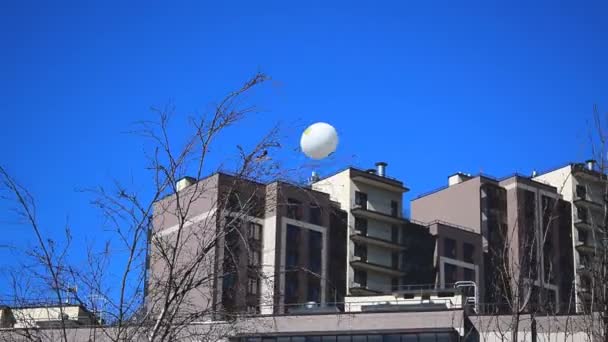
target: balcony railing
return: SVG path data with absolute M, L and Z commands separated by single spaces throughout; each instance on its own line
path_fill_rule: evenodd
M 358 260 L 353 258 L 350 263 L 353 268 L 380 273 L 386 274 L 392 276 L 402 276 L 406 273 L 398 269 L 390 266 L 382 265 L 370 262 L 362 258 Z
M 363 234 L 359 231 L 355 230 L 355 233 L 351 235 L 351 240 L 355 242 L 385 248 L 392 250 L 403 250 L 406 248 L 397 242 L 376 237 L 369 236 L 368 234 Z

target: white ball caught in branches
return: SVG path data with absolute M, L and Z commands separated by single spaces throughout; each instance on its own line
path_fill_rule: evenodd
M 334 127 L 324 122 L 319 122 L 313 124 L 306 129 L 301 136 L 300 145 L 304 154 L 310 158 L 317 160 L 325 158 L 336 150 L 338 143 L 338 136 Z

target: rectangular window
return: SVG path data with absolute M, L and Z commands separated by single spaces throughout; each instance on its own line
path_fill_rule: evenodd
M 397 217 L 399 216 L 399 205 L 397 201 L 391 200 L 391 215 Z
M 248 294 L 255 295 L 258 293 L 259 287 L 259 279 L 256 277 L 249 277 L 248 282 Z
M 588 212 L 586 208 L 582 207 L 577 207 L 577 216 L 580 221 L 587 223 L 588 221 Z
M 367 219 L 355 217 L 355 229 L 359 231 L 361 235 L 365 236 L 367 235 L 367 231 L 368 223 Z
M 354 281 L 360 285 L 362 287 L 366 287 L 367 285 L 367 274 L 365 271 L 355 270 L 354 273 Z
M 362 259 L 360 260 L 364 262 L 367 261 L 367 246 L 362 244 L 355 244 L 354 255 L 361 258 Z
M 586 243 L 587 239 L 587 233 L 586 231 L 578 230 L 578 241 L 582 243 Z
M 399 267 L 399 252 L 392 252 L 391 258 L 392 260 L 392 267 L 396 269 L 400 268 Z
M 395 225 L 392 225 L 391 230 L 391 241 L 394 243 L 399 243 L 399 226 Z
M 444 256 L 451 258 L 456 258 L 456 253 L 457 255 L 456 248 L 456 242 L 454 239 L 446 238 L 444 240 Z
M 321 208 L 315 203 L 311 203 L 309 207 L 309 222 L 316 225 L 321 225 Z
M 303 212 L 302 203 L 296 199 L 288 198 L 287 216 L 290 218 L 297 220 L 302 220 L 303 216 Z
M 474 263 L 474 260 L 475 246 L 469 243 L 464 243 L 463 246 L 463 257 L 464 261 L 470 263 Z
M 367 194 L 362 192 L 356 191 L 355 194 L 355 205 L 361 208 L 366 210 L 367 208 L 367 202 L 368 202 L 367 198 Z
M 312 272 L 319 273 L 321 272 L 322 256 L 322 233 L 312 230 L 308 230 L 309 240 L 309 263 L 308 267 Z
M 449 264 L 445 263 L 447 264 L 444 264 L 444 285 L 447 287 L 453 284 L 457 281 L 457 268 L 455 265 Z
M 300 237 L 300 228 L 296 226 L 291 225 L 287 225 L 286 248 L 286 268 L 296 268 L 299 264 L 299 259 Z
M 578 184 L 576 186 L 576 194 L 578 198 L 583 199 L 583 200 L 587 198 L 586 186 Z
M 255 241 L 260 241 L 261 239 L 261 232 L 262 226 L 259 224 L 252 222 L 249 223 L 248 232 L 248 238 Z
M 468 268 L 464 268 L 464 280 L 469 281 L 476 281 L 475 278 L 475 273 L 473 269 Z
M 309 274 L 308 280 L 307 293 L 307 301 L 311 301 L 313 302 L 320 303 L 320 279 L 319 279 L 315 276 Z
M 261 262 L 260 264 L 261 253 L 259 250 L 251 249 L 250 254 L 249 262 L 249 266 L 260 266 Z
M 367 342 L 367 336 L 365 335 L 353 335 L 352 338 L 352 342 Z
M 322 342 L 336 342 L 336 336 L 322 336 L 321 339 Z
M 392 291 L 398 291 L 399 289 L 399 279 L 397 277 L 393 277 L 391 280 L 391 287 Z

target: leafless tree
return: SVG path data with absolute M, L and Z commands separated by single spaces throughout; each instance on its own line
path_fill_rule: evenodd
M 287 170 L 280 167 L 275 153 L 281 148 L 278 126 L 263 134 L 253 146 L 242 146 L 222 138 L 226 131 L 257 112 L 257 107 L 246 104 L 248 94 L 269 80 L 265 74 L 257 74 L 241 87 L 224 98 L 209 113 L 189 118 L 190 135 L 177 138 L 169 132 L 177 115 L 172 107 L 154 110 L 157 120 L 138 122 L 130 132 L 144 138 L 149 146 L 147 169 L 151 175 L 152 192 L 144 195 L 117 181 L 109 187 L 103 186 L 85 189 L 93 197 L 92 204 L 100 210 L 106 228 L 111 231 L 111 238 L 99 249 L 99 242 L 74 252 L 80 254 L 83 262 L 77 265 L 70 264 L 66 256 L 71 247 L 70 232 L 66 229 L 66 239 L 60 244 L 46 238 L 36 215 L 36 204 L 32 195 L 13 178 L 5 168 L 0 168 L 0 175 L 6 200 L 16 204 L 15 209 L 20 218 L 24 219 L 36 238 L 36 247 L 28 251 L 39 277 L 44 280 L 43 292 L 54 294 L 57 303 L 63 303 L 67 293 L 77 303 L 97 313 L 104 322 L 91 328 L 87 335 L 113 341 L 145 340 L 149 341 L 198 340 L 216 340 L 234 332 L 236 325 L 230 323 L 240 315 L 246 314 L 241 307 L 230 307 L 213 298 L 214 294 L 206 290 L 220 286 L 250 254 L 251 241 L 246 237 L 248 226 L 244 223 L 263 216 L 264 211 L 277 205 L 268 202 L 279 198 L 256 186 L 260 182 L 284 178 Z M 210 156 L 212 149 L 228 150 L 228 146 L 234 146 L 234 156 L 218 166 Z M 45 341 L 44 330 L 31 327 L 17 335 L 20 339 Z M 67 342 L 73 336 L 61 311 L 60 339 Z M 196 180 L 184 189 L 178 189 L 178 184 L 187 175 Z M 212 209 L 201 215 L 200 208 L 202 201 Z M 204 177 L 219 172 L 223 175 L 219 185 L 214 177 Z M 261 280 L 267 276 L 258 267 L 253 269 Z M 169 231 L 161 231 L 157 227 L 170 227 Z

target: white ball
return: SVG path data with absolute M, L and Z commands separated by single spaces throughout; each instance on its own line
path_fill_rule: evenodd
M 324 122 L 319 122 L 313 124 L 306 129 L 301 136 L 300 145 L 304 154 L 313 159 L 323 159 L 335 151 L 338 144 L 338 136 L 334 127 Z

